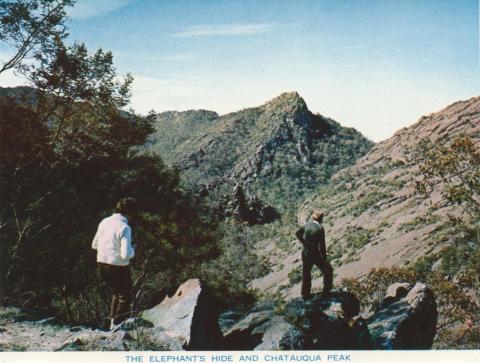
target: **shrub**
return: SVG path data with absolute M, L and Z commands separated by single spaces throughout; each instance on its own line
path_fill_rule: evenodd
M 380 201 L 391 197 L 392 195 L 389 193 L 377 191 L 374 191 L 360 198 L 360 201 L 352 207 L 348 208 L 347 213 L 353 215 L 351 216 L 357 217 L 368 209 L 373 206 Z
M 413 269 L 393 267 L 373 269 L 363 280 L 353 279 L 343 279 L 340 286 L 354 293 L 359 299 L 361 303 L 361 310 L 363 315 L 369 315 L 379 307 L 388 286 L 395 282 L 407 282 L 413 285 L 418 280 L 426 282 L 434 293 L 436 299 L 438 312 L 437 334 L 434 343 L 434 348 L 451 348 L 458 347 L 460 343 L 463 348 L 480 348 L 479 342 L 476 338 L 479 333 L 480 310 L 468 292 L 461 284 L 450 281 L 441 273 L 430 272 L 425 280 Z
M 290 286 L 292 286 L 302 281 L 302 266 L 297 266 L 289 272 L 288 277 Z
M 353 250 L 357 250 L 363 247 L 370 242 L 372 234 L 372 230 L 364 228 L 360 226 L 347 226 L 344 236 L 346 246 L 352 248 Z

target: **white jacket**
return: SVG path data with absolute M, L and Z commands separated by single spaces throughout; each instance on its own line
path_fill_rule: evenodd
M 129 264 L 129 260 L 134 256 L 134 250 L 131 244 L 131 229 L 126 218 L 120 214 L 116 213 L 100 221 L 96 235 L 92 243 L 92 248 L 97 250 L 97 262 L 113 265 L 121 266 L 125 266 Z

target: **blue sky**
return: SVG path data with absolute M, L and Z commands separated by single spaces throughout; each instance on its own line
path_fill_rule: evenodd
M 375 141 L 384 140 L 400 128 L 411 124 L 424 114 L 436 111 L 457 100 L 479 95 L 480 86 L 479 63 L 479 0 L 269 0 L 243 1 L 196 0 L 78 0 L 77 6 L 71 11 L 70 38 L 85 42 L 91 50 L 101 47 L 112 51 L 119 73 L 131 72 L 135 78 L 132 102 L 138 112 L 208 108 L 222 114 L 261 104 L 285 91 L 298 91 L 312 111 L 335 119 L 344 125 L 354 127 Z

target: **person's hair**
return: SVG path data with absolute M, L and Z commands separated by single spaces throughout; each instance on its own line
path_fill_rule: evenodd
M 322 219 L 324 215 L 325 214 L 321 211 L 317 210 L 312 213 L 312 219 L 316 220 L 317 221 L 323 220 Z
M 124 198 L 118 201 L 115 207 L 115 212 L 122 214 L 129 214 L 133 211 L 135 203 L 135 202 L 134 198 L 128 197 L 129 198 Z

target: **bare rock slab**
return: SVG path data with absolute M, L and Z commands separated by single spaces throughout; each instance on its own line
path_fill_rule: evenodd
M 218 318 L 211 298 L 206 288 L 198 279 L 190 279 L 181 285 L 172 297 L 167 296 L 161 303 L 151 309 L 144 311 L 141 316 L 144 319 L 151 322 L 161 335 L 173 338 L 181 341 L 184 349 L 191 350 L 211 350 L 220 349 L 222 336 L 218 323 Z

